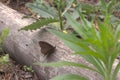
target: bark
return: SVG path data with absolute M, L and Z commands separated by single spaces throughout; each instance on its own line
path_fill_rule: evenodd
M 9 8 L 10 7 L 4 6 L 1 2 L 0 4 L 0 32 L 7 27 L 11 28 L 10 29 L 10 32 L 7 38 L 4 42 L 4 49 L 8 54 L 9 52 L 10 57 L 11 57 L 19 63 L 22 64 L 30 66 L 31 65 L 35 71 L 39 78 L 39 80 L 49 80 L 53 77 L 57 75 L 68 73 L 76 74 L 88 77 L 89 79 L 90 80 L 101 80 L 101 77 L 97 73 L 87 70 L 79 68 L 71 67 L 61 67 L 57 68 L 47 67 L 43 67 L 34 65 L 33 63 L 38 62 L 42 62 L 40 63 L 47 62 L 52 62 L 64 60 L 69 61 L 71 61 L 88 65 L 88 66 L 92 66 L 83 59 L 81 57 L 73 55 L 71 50 L 62 43 L 58 37 L 52 34 L 45 30 L 45 28 L 40 29 L 30 32 L 32 31 L 18 31 L 18 29 L 19 29 L 34 22 L 34 20 L 32 19 L 24 18 L 24 19 L 22 18 L 24 15 L 14 10 Z M 45 41 L 53 45 L 54 46 L 56 46 L 56 51 L 48 57 L 46 57 L 41 53 L 39 44 L 37 43 L 40 41 Z

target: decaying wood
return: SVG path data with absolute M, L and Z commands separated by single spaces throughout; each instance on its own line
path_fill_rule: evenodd
M 71 61 L 79 63 L 87 64 L 88 66 L 92 66 L 83 59 L 77 56 L 71 54 L 72 52 L 69 48 L 64 45 L 59 39 L 59 38 L 52 34 L 51 34 L 48 32 L 43 28 L 43 29 L 30 32 L 31 31 L 19 31 L 18 33 L 18 29 L 19 29 L 33 22 L 35 20 L 22 18 L 24 15 L 19 13 L 16 11 L 5 6 L 1 3 L 0 4 L 0 32 L 7 27 L 11 28 L 10 29 L 10 32 L 8 37 L 7 38 L 4 42 L 4 47 L 5 51 L 9 53 L 11 57 L 17 61 L 18 62 L 25 65 L 32 65 L 40 80 L 50 80 L 50 78 L 54 77 L 54 76 L 66 73 L 72 73 L 81 75 L 85 76 L 89 78 L 89 80 L 101 80 L 101 76 L 96 73 L 91 71 L 78 68 L 72 67 L 62 67 L 58 68 L 44 67 L 33 65 L 34 62 L 51 62 L 64 60 Z M 40 47 L 38 43 L 40 41 L 44 41 L 48 42 L 53 45 L 56 46 L 56 51 L 52 55 L 47 58 L 43 55 L 42 55 L 40 51 Z M 119 80 L 120 80 L 120 78 L 118 79 Z

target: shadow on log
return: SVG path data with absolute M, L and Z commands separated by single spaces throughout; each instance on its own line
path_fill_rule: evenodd
M 31 65 L 35 71 L 40 80 L 49 80 L 53 77 L 57 75 L 64 74 L 64 73 L 68 73 L 77 74 L 85 76 L 89 78 L 89 80 L 101 80 L 101 76 L 96 73 L 88 70 L 84 70 L 79 68 L 71 67 L 62 67 L 58 68 L 44 67 L 33 65 L 34 62 L 52 62 L 64 60 L 71 61 L 79 63 L 87 64 L 88 66 L 92 66 L 83 59 L 77 56 L 71 54 L 72 52 L 69 48 L 64 45 L 59 39 L 59 38 L 52 34 L 51 34 L 45 30 L 45 28 L 37 30 L 30 32 L 32 31 L 19 31 L 17 30 L 27 25 L 32 23 L 35 20 L 31 19 L 23 19 L 21 18 L 25 15 L 19 13 L 16 11 L 5 6 L 1 3 L 0 4 L 0 32 L 7 27 L 11 28 L 10 29 L 10 33 L 9 36 L 8 36 L 6 41 L 4 41 L 4 48 L 6 52 L 10 54 L 10 58 L 11 57 L 19 63 L 21 64 L 28 65 L 28 66 Z M 41 55 L 40 47 L 38 43 L 40 41 L 45 41 L 53 45 L 54 46 L 56 46 L 56 49 L 54 53 L 47 58 L 42 54 Z M 120 78 L 118 79 L 120 80 Z

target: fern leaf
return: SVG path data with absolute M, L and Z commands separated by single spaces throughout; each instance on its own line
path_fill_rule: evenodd
M 42 17 L 47 18 L 57 18 L 57 12 L 55 8 L 51 7 L 48 5 L 42 5 L 45 3 L 41 3 L 36 1 L 32 3 L 28 3 L 26 6 L 30 8 L 32 11 L 36 13 Z
M 33 23 L 20 29 L 21 30 L 35 30 L 40 28 L 51 23 L 58 22 L 58 20 L 56 19 L 48 18 L 44 18 L 46 19 L 41 19 L 36 22 Z

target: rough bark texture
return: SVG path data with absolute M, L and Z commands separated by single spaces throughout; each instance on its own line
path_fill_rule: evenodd
M 64 60 L 71 61 L 79 63 L 87 64 L 88 66 L 92 66 L 83 59 L 77 56 L 71 54 L 72 52 L 69 48 L 64 45 L 59 39 L 59 38 L 52 34 L 51 34 L 48 32 L 43 28 L 43 29 L 30 32 L 31 31 L 19 31 L 18 33 L 18 29 L 19 29 L 33 22 L 35 20 L 29 19 L 23 19 L 21 18 L 25 15 L 19 13 L 16 11 L 11 9 L 6 6 L 4 6 L 1 2 L 0 4 L 0 32 L 7 27 L 11 28 L 10 29 L 10 33 L 6 40 L 4 42 L 4 47 L 5 51 L 9 53 L 11 57 L 17 61 L 18 62 L 22 64 L 28 65 L 32 65 L 39 78 L 39 80 L 49 80 L 53 77 L 57 75 L 63 74 L 66 73 L 72 73 L 81 75 L 85 76 L 89 78 L 89 80 L 102 80 L 98 74 L 94 72 L 88 70 L 84 70 L 79 68 L 80 69 L 73 67 L 64 67 L 56 68 L 46 67 L 42 67 L 34 65 L 32 64 L 35 62 L 51 62 Z M 42 55 L 40 51 L 40 48 L 38 42 L 40 41 L 44 41 L 48 42 L 53 45 L 56 46 L 56 51 L 51 56 L 47 58 Z M 119 80 L 120 80 L 120 78 L 118 79 Z

